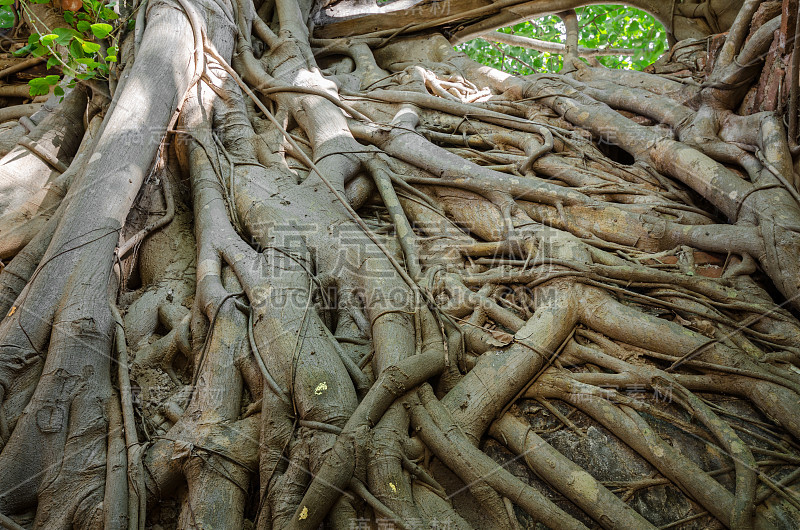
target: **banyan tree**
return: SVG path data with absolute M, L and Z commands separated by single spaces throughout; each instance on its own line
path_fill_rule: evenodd
M 556 528 L 797 528 L 800 523 L 800 166 L 798 142 L 798 1 L 629 1 L 665 25 L 671 49 L 645 72 L 604 68 L 577 44 L 575 9 L 593 2 L 565 0 L 339 0 L 147 0 L 120 8 L 134 23 L 121 28 L 117 64 L 107 75 L 79 81 L 43 103 L 23 103 L 28 96 L 2 71 L 0 121 L 0 525 L 12 528 Z M 561 16 L 567 31 L 561 72 L 512 75 L 472 61 L 457 45 L 502 28 L 548 14 Z M 22 41 L 62 12 L 62 5 L 46 3 L 21 10 Z

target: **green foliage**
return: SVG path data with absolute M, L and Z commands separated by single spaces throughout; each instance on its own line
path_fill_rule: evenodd
M 14 11 L 13 6 L 14 0 L 0 0 L 0 29 L 5 29 L 12 28 L 14 24 Z
M 588 6 L 577 11 L 581 22 L 581 45 L 588 48 L 600 48 L 611 47 L 632 49 L 636 51 L 635 56 L 622 58 L 615 56 L 598 57 L 599 61 L 606 66 L 614 68 L 629 68 L 640 70 L 651 64 L 661 56 L 668 48 L 666 31 L 663 26 L 648 14 L 640 10 L 621 6 Z
M 47 28 L 48 33 L 42 34 L 35 33 L 29 36 L 27 45 L 13 54 L 19 56 L 31 55 L 35 57 L 48 56 L 47 68 L 61 64 L 64 75 L 72 78 L 71 83 L 80 80 L 96 78 L 107 78 L 111 64 L 117 61 L 117 47 L 120 24 L 116 22 L 119 17 L 113 10 L 116 2 L 106 3 L 96 0 L 84 0 L 82 7 L 77 12 L 63 11 L 65 27 Z M 57 85 L 61 79 L 56 75 L 49 75 L 29 81 L 31 96 L 47 94 L 50 86 Z M 63 47 L 67 52 L 63 60 L 56 47 Z M 23 0 L 20 5 L 23 10 L 29 10 L 27 0 Z M 52 0 L 29 0 L 34 3 L 48 3 Z M 0 0 L 3 4 L 10 0 Z M 56 89 L 56 93 L 64 91 Z
M 49 75 L 45 77 L 32 79 L 29 83 L 30 87 L 30 93 L 32 96 L 41 95 L 45 95 L 49 93 L 50 86 L 55 85 L 58 83 L 60 79 L 58 75 Z
M 623 48 L 635 50 L 636 54 L 631 57 L 621 56 L 601 56 L 597 58 L 600 63 L 610 68 L 643 69 L 662 55 L 667 48 L 667 37 L 665 28 L 651 16 L 641 10 L 620 5 L 592 5 L 576 9 L 580 26 L 579 45 L 585 48 Z M 490 43 L 481 39 L 476 39 L 457 47 L 476 61 L 514 74 L 523 75 L 539 72 L 558 72 L 562 64 L 561 56 L 498 43 Z M 565 26 L 557 16 L 545 16 L 532 21 L 501 29 L 502 32 L 553 42 L 565 42 Z

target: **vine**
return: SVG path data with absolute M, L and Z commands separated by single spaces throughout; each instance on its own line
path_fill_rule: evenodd
M 85 80 L 97 78 L 107 79 L 113 65 L 117 60 L 119 33 L 125 25 L 115 9 L 117 5 L 115 1 L 107 3 L 96 0 L 85 0 L 65 4 L 61 7 L 70 7 L 76 10 L 64 9 L 63 14 L 64 27 L 49 28 L 45 27 L 29 36 L 27 45 L 14 52 L 15 56 L 47 57 L 47 70 L 60 65 L 62 74 L 53 74 L 35 78 L 29 81 L 31 96 L 46 95 L 54 85 L 54 94 L 62 96 L 64 92 L 59 83 L 67 77 L 67 86 L 73 86 L 77 80 Z M 19 11 L 33 21 L 34 28 L 44 24 L 33 11 L 28 1 L 24 0 L 19 3 Z M 15 0 L 0 0 L 0 5 L 12 7 Z M 52 0 L 30 0 L 35 4 L 47 4 Z M 134 20 L 128 20 L 127 25 L 132 25 Z

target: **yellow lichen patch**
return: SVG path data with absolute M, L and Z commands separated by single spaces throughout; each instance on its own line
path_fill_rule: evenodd
M 299 516 L 299 520 L 305 520 L 308 516 L 308 508 L 305 506 L 304 506 Z
M 395 493 L 397 492 L 397 488 L 396 488 L 395 484 L 390 482 L 389 485 L 393 493 Z
M 317 385 L 314 391 L 315 396 L 316 395 L 321 395 L 324 391 L 328 389 L 327 383 L 324 381 Z
M 404 223 L 402 223 L 398 222 L 397 224 L 396 222 L 396 229 L 399 237 L 404 237 L 408 235 L 408 231 Z
M 580 493 L 593 502 L 597 502 L 598 498 L 598 493 L 597 482 L 593 479 L 591 475 L 583 471 L 576 471 L 571 474 L 569 482 L 574 485 L 574 486 Z
M 15 312 L 17 308 L 16 306 L 12 306 L 10 310 L 7 315 L 9 317 L 11 317 Z

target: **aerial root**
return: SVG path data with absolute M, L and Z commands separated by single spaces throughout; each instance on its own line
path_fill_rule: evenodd
M 90 439 L 102 457 L 78 499 L 51 520 L 140 527 L 146 523 L 145 505 L 186 485 L 178 525 L 240 526 L 246 509 L 258 507 L 257 527 L 317 528 L 323 522 L 337 528 L 369 513 L 402 528 L 443 518 L 465 529 L 430 458 L 451 469 L 497 527 L 518 528 L 515 505 L 539 522 L 565 528 L 584 528 L 570 513 L 576 506 L 604 528 L 653 526 L 626 503 L 633 491 L 655 484 L 674 484 L 693 501 L 726 526 L 767 528 L 768 494 L 792 502 L 786 488 L 798 475 L 773 480 L 758 467 L 798 460 L 782 429 L 797 437 L 800 378 L 786 369 L 798 364 L 797 321 L 751 278 L 759 263 L 787 297 L 794 293 L 798 197 L 780 122 L 765 116 L 741 122 L 711 109 L 709 93 L 733 109 L 722 87 L 752 74 L 740 61 L 763 49 L 773 23 L 743 43 L 755 3 L 749 1 L 729 34 L 710 86 L 647 83 L 644 74 L 624 72 L 611 84 L 606 72 L 576 63 L 575 13 L 566 13 L 571 78 L 516 79 L 467 62 L 444 39 L 430 38 L 424 66 L 407 61 L 401 38 L 332 43 L 322 54 L 348 54 L 355 69 L 319 73 L 297 3 L 281 0 L 274 6 L 283 31 L 279 35 L 258 18 L 253 29 L 271 50 L 259 59 L 250 51 L 249 2 L 236 2 L 241 52 L 236 67 L 261 93 L 258 99 L 225 60 L 232 50 L 211 50 L 191 9 L 194 46 L 197 88 L 183 105 L 177 154 L 191 178 L 196 236 L 180 243 L 197 249 L 197 278 L 192 260 L 182 262 L 180 294 L 157 282 L 162 269 L 151 267 L 140 292 L 128 294 L 126 322 L 137 368 L 157 368 L 191 393 L 185 408 L 173 395 L 160 409 L 173 425 L 139 443 L 122 319 L 116 313 L 119 397 L 103 379 L 103 408 L 109 425 L 94 421 L 87 429 L 108 434 Z M 12 249 L 17 256 L 0 275 L 0 309 L 9 314 L 0 327 L 0 434 L 4 474 L 43 465 L 29 454 L 9 463 L 19 437 L 37 434 L 22 413 L 26 404 L 49 406 L 31 385 L 64 341 L 63 326 L 82 323 L 56 314 L 26 328 L 25 299 L 50 245 L 63 210 Z M 535 399 L 568 436 L 588 437 L 585 422 L 601 425 L 662 474 L 631 483 L 622 499 L 533 429 L 519 413 L 525 399 Z M 520 456 L 553 489 L 575 504 L 563 510 L 478 448 L 487 434 Z M 732 461 L 707 473 L 656 433 L 653 422 L 667 422 Z M 183 201 L 173 202 L 165 179 L 165 217 L 137 227 L 116 254 L 121 258 L 161 225 L 179 226 Z M 603 134 L 613 129 L 624 155 L 607 155 L 576 129 Z M 638 399 L 606 387 L 637 384 L 656 395 L 671 393 L 675 406 Z M 743 397 L 768 418 L 725 408 L 713 395 Z M 64 211 L 83 195 L 64 179 Z M 623 99 L 644 91 L 662 95 L 633 107 Z M 41 525 L 58 501 L 38 496 Z M 171 362 L 180 351 L 189 361 L 187 370 L 175 370 Z M 47 369 L 39 384 L 71 375 Z M 57 301 L 41 294 L 33 301 L 49 310 Z M 257 506 L 248 482 L 260 474 Z M 18 494 L 32 504 L 39 493 L 30 488 Z M 671 132 L 637 124 L 657 122 L 674 127 Z M 495 89 L 480 91 L 462 72 Z M 0 496 L 3 511 L 23 510 Z M 730 219 L 723 222 L 696 193 Z M 145 263 L 134 252 L 124 267 Z M 282 306 L 279 297 L 290 294 L 298 299 Z M 361 229 L 347 242 L 346 228 Z M 316 231 L 296 228 L 317 222 Z
M 419 388 L 419 403 L 411 402 L 412 421 L 418 434 L 442 462 L 459 475 L 473 494 L 498 524 L 504 527 L 513 527 L 500 495 L 507 497 L 525 509 L 535 520 L 550 521 L 562 528 L 586 528 L 582 524 L 564 512 L 535 489 L 526 485 L 502 467 L 498 467 L 492 459 L 473 446 L 467 438 L 458 434 L 459 430 L 447 411 L 434 395 L 429 385 L 425 384 Z
M 642 418 L 636 412 L 625 405 L 616 405 L 592 390 L 591 386 L 575 381 L 563 376 L 544 376 L 540 385 L 534 385 L 531 390 L 538 395 L 566 401 L 591 417 L 632 448 L 652 465 L 722 522 L 727 525 L 734 513 L 734 507 L 737 499 L 705 472 L 658 437 Z M 772 527 L 761 515 L 756 514 L 754 522 L 755 527 Z
M 583 469 L 560 453 L 533 431 L 528 422 L 515 416 L 509 412 L 492 424 L 489 433 L 499 442 L 507 446 L 513 453 L 523 456 L 526 463 L 535 473 L 578 506 L 605 528 L 618 528 L 624 525 L 636 528 L 655 528 L 650 523 Z

